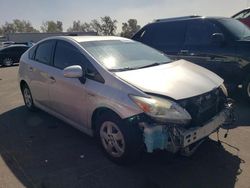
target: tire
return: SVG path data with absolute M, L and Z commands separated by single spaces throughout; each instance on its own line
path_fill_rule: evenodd
M 10 58 L 4 58 L 3 61 L 3 66 L 8 67 L 12 66 L 14 64 L 14 60 L 13 59 L 9 57 Z
M 114 162 L 118 164 L 129 164 L 135 162 L 141 156 L 143 149 L 144 144 L 143 143 L 143 138 L 142 133 L 138 126 L 134 125 L 129 125 L 123 122 L 119 116 L 111 112 L 106 112 L 101 114 L 97 122 L 96 134 L 98 141 L 107 157 Z
M 243 94 L 245 98 L 249 103 L 250 101 L 250 75 L 248 75 L 244 82 L 243 87 Z
M 36 109 L 36 108 L 33 102 L 33 98 L 30 90 L 28 86 L 26 85 L 28 84 L 26 84 L 22 86 L 22 93 L 25 105 L 29 111 L 35 111 Z

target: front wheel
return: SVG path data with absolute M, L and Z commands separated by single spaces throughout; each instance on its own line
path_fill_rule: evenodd
M 243 93 L 245 97 L 245 99 L 249 101 L 250 103 L 250 76 L 249 74 L 244 82 L 243 87 Z
M 102 113 L 97 122 L 97 136 L 100 143 L 102 147 L 108 158 L 115 162 L 119 164 L 127 164 L 133 162 L 138 159 L 142 151 L 143 146 L 142 139 L 142 134 L 139 128 L 135 125 L 128 125 L 122 122 L 121 118 L 115 114 L 111 113 Z

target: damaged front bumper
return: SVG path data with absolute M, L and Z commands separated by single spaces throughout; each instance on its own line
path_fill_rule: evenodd
M 176 125 L 160 125 L 156 123 L 152 123 L 140 122 L 139 125 L 143 131 L 144 141 L 146 148 L 147 152 L 152 152 L 159 149 L 162 150 L 166 150 L 175 153 L 181 151 L 185 155 L 191 155 L 198 147 L 203 141 L 207 137 L 211 134 L 219 129 L 223 125 L 227 124 L 231 124 L 233 120 L 232 106 L 228 105 L 225 109 L 222 110 L 219 114 L 214 117 L 208 122 L 200 127 L 196 127 L 186 128 L 182 126 Z

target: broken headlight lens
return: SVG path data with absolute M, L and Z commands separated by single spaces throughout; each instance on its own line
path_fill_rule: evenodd
M 226 87 L 223 83 L 221 86 L 220 84 L 220 88 L 226 97 L 228 97 L 228 92 Z
M 191 118 L 190 114 L 184 109 L 176 103 L 170 100 L 159 98 L 161 97 L 151 97 L 149 98 L 131 95 L 129 95 L 132 100 L 136 103 L 138 107 L 144 111 L 147 114 L 156 120 L 160 122 L 169 123 L 186 124 L 190 122 Z

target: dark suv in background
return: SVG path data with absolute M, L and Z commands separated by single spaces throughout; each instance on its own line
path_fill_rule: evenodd
M 250 101 L 250 32 L 249 28 L 237 20 L 230 18 L 211 17 L 189 16 L 188 17 L 184 17 L 164 19 L 160 19 L 145 26 L 132 37 L 135 40 L 142 42 L 159 50 L 167 54 L 174 59 L 184 59 L 190 61 L 206 68 L 218 74 L 224 79 L 229 91 L 233 91 L 239 88 L 241 88 L 245 97 Z

